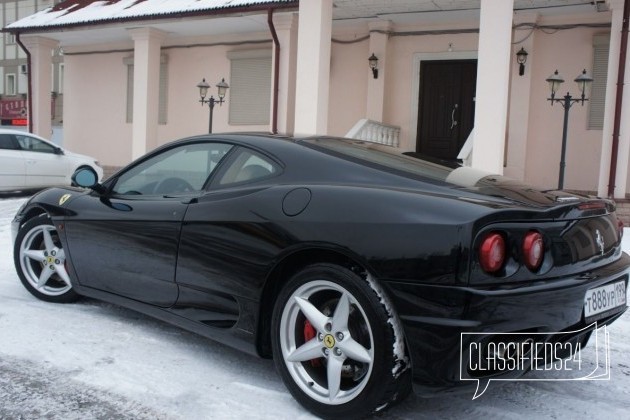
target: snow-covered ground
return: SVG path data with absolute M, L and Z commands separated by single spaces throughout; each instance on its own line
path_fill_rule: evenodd
M 24 198 L 0 199 L 0 419 L 295 419 L 312 418 L 286 391 L 271 362 L 246 355 L 225 346 L 116 306 L 86 299 L 75 304 L 61 305 L 38 301 L 23 288 L 14 270 L 10 232 L 10 222 Z M 630 418 L 630 312 L 610 327 L 611 380 L 607 381 L 523 382 L 492 383 L 484 395 L 473 401 L 468 394 L 427 399 L 412 396 L 400 405 L 379 416 L 387 419 L 458 418 Z M 630 232 L 628 228 L 624 240 L 625 250 L 630 249 Z M 592 352 L 592 341 L 587 350 Z

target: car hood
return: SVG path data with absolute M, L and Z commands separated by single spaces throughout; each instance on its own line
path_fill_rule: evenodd
M 69 151 L 70 150 L 64 149 L 63 148 L 64 155 L 71 158 L 79 160 L 84 160 L 92 162 L 94 162 L 97 160 L 92 157 L 85 155 Z

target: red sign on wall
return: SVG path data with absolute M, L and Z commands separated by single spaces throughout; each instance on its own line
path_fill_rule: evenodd
M 27 103 L 26 99 L 5 99 L 0 101 L 0 119 L 22 119 L 27 118 L 28 114 Z

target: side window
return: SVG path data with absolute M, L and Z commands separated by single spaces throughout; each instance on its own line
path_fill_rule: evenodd
M 5 150 L 14 150 L 19 149 L 17 146 L 16 142 L 14 140 L 14 136 L 9 134 L 0 134 L 0 149 Z
M 223 175 L 219 181 L 219 185 L 227 185 L 231 184 L 257 180 L 271 176 L 279 172 L 279 167 L 269 159 L 258 153 L 247 149 L 242 149 Z
M 29 136 L 17 135 L 16 137 L 21 149 L 27 151 L 55 154 L 55 148 L 49 144 L 44 142 L 40 140 Z
M 159 154 L 136 166 L 120 176 L 113 189 L 114 194 L 139 195 L 164 195 L 200 191 L 208 178 L 232 147 L 231 145 L 220 143 L 200 143 L 186 145 L 174 148 Z

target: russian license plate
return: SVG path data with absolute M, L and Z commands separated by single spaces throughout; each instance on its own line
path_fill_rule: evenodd
M 584 303 L 585 319 L 613 309 L 624 306 L 626 303 L 626 288 L 625 281 L 620 281 L 609 284 L 588 290 L 586 294 Z

